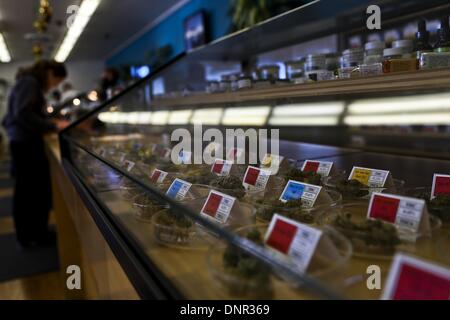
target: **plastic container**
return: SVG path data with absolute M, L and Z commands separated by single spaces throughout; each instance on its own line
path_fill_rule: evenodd
M 383 52 L 385 48 L 385 43 L 381 41 L 374 41 L 370 42 L 365 43 L 365 50 L 364 65 L 371 65 L 381 63 L 383 62 Z M 365 74 L 362 75 L 365 76 Z
M 390 48 L 384 50 L 384 56 L 383 69 L 384 73 L 404 72 L 417 70 L 418 66 L 417 59 L 413 55 L 409 53 L 405 54 L 405 48 Z
M 316 224 L 331 208 L 342 204 L 342 198 L 341 194 L 335 191 L 329 190 L 326 191 L 330 198 L 330 202 L 326 203 L 317 204 L 312 208 L 290 208 L 283 206 L 280 202 L 280 205 L 274 205 L 267 201 L 266 202 L 260 201 L 255 203 L 257 221 L 263 223 L 267 223 L 271 221 L 273 217 L 273 215 L 277 213 L 281 215 L 301 223 L 308 224 Z M 279 196 L 269 197 L 269 199 L 276 200 L 281 196 L 282 190 Z
M 405 181 L 396 179 L 392 179 L 394 184 L 393 188 L 380 188 L 364 186 L 359 187 L 357 186 L 345 187 L 347 186 L 342 186 L 342 182 L 346 182 L 349 180 L 343 176 L 332 176 L 324 179 L 323 185 L 324 183 L 325 188 L 338 191 L 342 194 L 344 204 L 345 203 L 358 201 L 369 201 L 372 193 L 379 192 L 394 194 L 404 194 L 404 189 Z
M 208 242 L 204 242 L 202 233 L 195 221 L 185 216 L 181 216 L 173 214 L 167 208 L 154 214 L 152 218 L 153 235 L 158 244 L 177 249 L 194 249 L 196 250 L 208 247 Z
M 253 79 L 252 77 L 248 75 L 242 74 L 238 79 L 236 83 L 236 89 L 239 90 L 251 89 L 253 86 Z
M 397 48 L 402 50 L 402 54 L 405 55 L 412 55 L 412 53 L 414 49 L 414 42 L 411 40 L 397 40 L 392 43 L 392 48 Z
M 277 65 L 266 65 L 258 68 L 257 72 L 258 76 L 258 80 L 266 80 L 272 82 L 270 83 L 275 83 L 275 81 L 280 79 L 280 67 Z
M 253 272 L 250 271 L 247 277 L 233 267 L 226 265 L 224 261 L 224 254 L 230 250 L 224 243 L 220 243 L 212 245 L 206 258 L 209 272 L 215 285 L 221 290 L 226 290 L 228 294 L 239 298 L 252 299 L 265 299 L 278 298 L 277 288 L 284 285 L 298 288 L 302 285 L 294 282 L 290 279 L 283 280 L 283 275 L 274 270 L 269 270 L 261 264 L 256 259 L 249 256 L 240 254 L 245 258 L 255 259 L 251 265 L 258 269 Z M 310 276 L 326 282 L 328 285 L 339 286 L 343 284 L 343 273 L 352 254 L 352 247 L 350 242 L 341 234 L 332 228 L 326 227 L 320 229 L 330 239 L 336 250 L 337 255 L 331 259 L 327 257 L 316 255 L 312 257 L 311 262 L 306 272 Z M 268 224 L 260 224 L 236 230 L 237 234 L 245 238 L 249 232 L 256 229 L 263 236 L 267 232 Z M 285 259 L 286 263 L 291 263 L 290 258 L 286 256 L 281 257 L 276 253 L 277 257 L 281 259 Z M 270 248 L 267 248 L 269 254 L 274 254 Z
M 368 202 L 358 202 L 346 204 L 334 208 L 319 221 L 323 225 L 330 225 L 340 232 L 352 242 L 355 256 L 372 259 L 391 259 L 394 254 L 399 251 L 403 251 L 424 257 L 430 257 L 434 255 L 434 246 L 432 237 L 436 235 L 441 226 L 441 221 L 430 215 L 430 220 L 431 234 L 412 233 L 408 230 L 398 228 L 397 226 L 379 221 L 375 222 L 377 226 L 372 225 L 369 229 L 362 228 L 361 224 L 367 222 Z M 349 226 L 354 223 L 361 227 L 356 228 Z M 414 239 L 417 241 L 410 241 Z
M 362 64 L 364 63 L 364 49 L 360 48 L 355 48 L 353 49 L 348 49 L 343 52 L 341 62 L 341 67 L 344 68 L 357 67 Z
M 306 73 L 309 72 L 320 70 L 326 70 L 326 55 L 324 54 L 311 54 L 306 57 L 304 68 Z
M 135 216 L 138 220 L 147 223 L 151 223 L 152 218 L 154 214 L 162 210 L 170 208 L 168 205 L 163 205 L 159 204 L 146 194 L 142 192 L 142 194 L 136 196 L 133 200 L 133 205 Z
M 305 59 L 301 59 L 297 60 L 289 61 L 285 62 L 286 70 L 286 79 L 290 80 L 290 81 L 295 83 L 296 82 L 300 79 L 300 80 L 304 79 L 304 78 Z

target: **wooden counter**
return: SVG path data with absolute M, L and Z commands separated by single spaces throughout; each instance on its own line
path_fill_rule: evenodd
M 75 265 L 80 266 L 82 275 L 82 290 L 65 290 L 67 299 L 139 299 L 138 295 L 129 281 L 105 240 L 69 179 L 66 175 L 62 166 L 58 140 L 56 136 L 48 136 L 46 139 L 47 151 L 51 169 L 54 207 L 57 227 L 59 253 L 61 269 L 61 281 L 65 284 L 68 276 L 66 272 L 68 266 Z

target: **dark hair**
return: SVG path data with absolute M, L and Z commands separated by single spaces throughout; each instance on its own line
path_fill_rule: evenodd
M 40 85 L 44 89 L 48 89 L 47 77 L 48 71 L 52 71 L 54 76 L 63 79 L 67 77 L 67 70 L 64 64 L 57 62 L 53 60 L 41 60 L 37 62 L 32 66 L 27 68 L 20 68 L 16 76 L 16 80 L 17 80 L 24 76 L 32 76 L 36 78 Z

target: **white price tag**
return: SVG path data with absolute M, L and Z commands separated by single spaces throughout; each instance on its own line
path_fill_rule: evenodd
M 152 183 L 159 184 L 163 183 L 168 174 L 167 172 L 162 171 L 158 169 L 155 169 L 152 173 L 151 177 L 150 175 L 150 180 Z
M 192 152 L 187 151 L 183 150 L 181 150 L 179 154 L 178 161 L 181 164 L 190 164 L 191 162 Z
M 287 184 L 280 198 L 280 201 L 285 202 L 301 199 L 304 207 L 311 208 L 313 207 L 319 195 L 322 190 L 322 187 L 303 183 L 301 182 L 290 180 Z
M 328 177 L 330 174 L 333 166 L 333 162 L 315 161 L 308 160 L 304 162 L 302 169 L 303 172 L 314 172 L 324 177 Z
M 276 251 L 292 258 L 293 262 L 297 265 L 301 272 L 305 272 L 306 271 L 315 252 L 323 232 L 321 231 L 289 219 L 275 213 L 265 237 L 265 244 Z
M 368 211 L 368 218 L 381 220 L 415 232 L 419 230 L 420 225 L 425 208 L 425 201 L 419 199 L 403 197 L 395 195 L 390 195 L 378 193 L 374 193 L 371 198 Z
M 359 167 L 354 167 L 350 175 L 349 180 L 356 180 L 369 187 L 374 188 L 383 188 L 385 185 L 390 173 L 389 171 L 372 169 Z
M 216 160 L 212 167 L 211 172 L 212 172 L 220 176 L 228 176 L 230 173 L 233 163 L 233 161 L 217 159 Z
M 242 158 L 244 155 L 244 150 L 239 148 L 232 148 L 234 149 L 230 149 L 227 156 L 227 160 L 229 160 L 235 162 Z
M 228 220 L 230 214 L 236 199 L 235 198 L 219 192 L 212 190 L 209 195 L 201 211 L 201 214 L 206 217 L 211 218 L 216 221 L 224 225 Z
M 131 170 L 135 167 L 135 163 L 127 160 L 124 160 L 123 163 L 125 166 L 127 171 L 130 172 L 131 172 Z
M 245 174 L 243 181 L 243 185 L 247 190 L 254 189 L 261 190 L 265 190 L 269 179 L 271 175 L 270 171 L 250 166 L 249 166 Z
M 176 179 L 172 184 L 168 190 L 166 194 L 170 197 L 175 199 L 179 201 L 182 201 L 192 186 L 192 184 L 187 182 L 180 179 Z
M 383 294 L 383 300 L 450 300 L 450 270 L 440 266 L 412 257 L 401 254 L 397 254 L 393 260 Z

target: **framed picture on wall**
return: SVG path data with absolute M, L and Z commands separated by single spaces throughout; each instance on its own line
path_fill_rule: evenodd
M 207 43 L 206 15 L 203 11 L 200 11 L 186 18 L 184 22 L 184 35 L 186 51 L 188 52 Z

